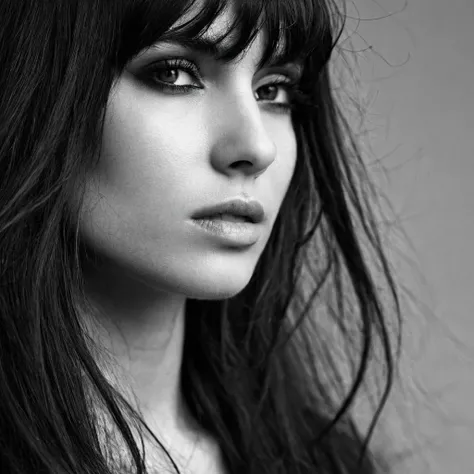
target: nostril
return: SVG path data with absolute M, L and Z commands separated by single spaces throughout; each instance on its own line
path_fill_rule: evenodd
M 231 168 L 236 169 L 238 169 L 242 167 L 252 167 L 253 165 L 253 163 L 247 160 L 240 160 L 231 164 Z

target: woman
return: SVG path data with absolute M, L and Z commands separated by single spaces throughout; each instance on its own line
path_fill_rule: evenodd
M 327 0 L 224 1 L 216 0 L 75 0 L 61 1 L 1 0 L 0 163 L 2 180 L 0 215 L 1 267 L 0 396 L 2 473 L 251 473 L 376 473 L 376 454 L 368 448 L 369 438 L 392 383 L 393 349 L 388 332 L 389 318 L 398 315 L 397 295 L 366 198 L 370 183 L 364 179 L 364 169 L 332 91 L 328 61 L 338 39 L 340 12 Z M 377 346 L 382 348 L 384 384 L 374 417 L 365 436 L 354 425 L 352 408 L 370 372 Z M 343 377 L 341 350 L 353 346 L 354 373 Z M 384 280 L 392 298 L 381 295 Z

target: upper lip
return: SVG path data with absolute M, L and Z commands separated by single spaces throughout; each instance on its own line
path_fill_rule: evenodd
M 192 217 L 197 219 L 213 217 L 220 214 L 229 214 L 237 216 L 246 217 L 254 223 L 259 223 L 264 220 L 265 214 L 263 206 L 257 201 L 253 199 L 246 200 L 238 198 L 229 200 L 214 206 L 203 208 L 196 212 Z

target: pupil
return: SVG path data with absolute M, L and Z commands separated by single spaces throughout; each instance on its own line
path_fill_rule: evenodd
M 167 69 L 160 72 L 160 79 L 164 82 L 168 82 L 172 83 L 176 82 L 176 81 L 178 77 L 178 71 L 175 69 Z
M 259 89 L 261 90 L 260 95 L 261 99 L 266 100 L 275 100 L 277 96 L 277 87 L 273 85 L 268 85 L 270 86 L 263 86 L 263 87 Z

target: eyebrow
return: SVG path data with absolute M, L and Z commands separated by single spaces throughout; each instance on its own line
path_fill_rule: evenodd
M 215 58 L 219 61 L 228 62 L 220 59 L 231 49 L 218 43 L 217 39 L 213 37 L 192 37 L 176 34 L 171 34 L 169 35 L 164 35 L 160 40 L 158 44 L 162 42 L 176 43 L 191 51 L 197 52 L 201 54 Z M 272 67 L 282 66 L 286 64 L 294 64 L 298 66 L 302 66 L 302 61 L 298 59 L 290 60 L 280 53 L 272 54 L 271 60 L 265 66 Z

